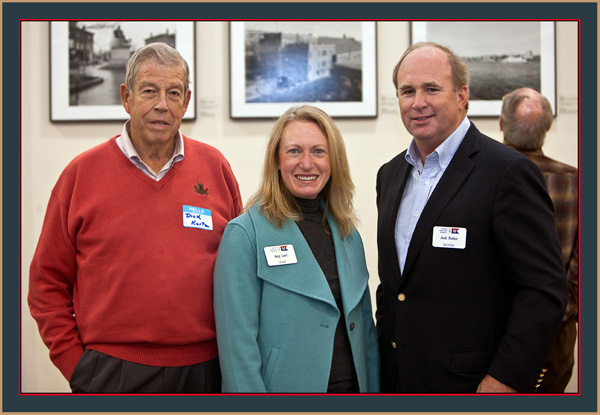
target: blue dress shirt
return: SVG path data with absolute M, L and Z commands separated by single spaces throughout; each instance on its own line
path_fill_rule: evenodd
M 400 204 L 395 227 L 395 242 L 401 273 L 403 273 L 408 249 L 414 230 L 422 212 L 429 198 L 460 145 L 470 126 L 470 122 L 466 116 L 457 129 L 427 157 L 424 166 L 421 160 L 421 156 L 413 138 L 406 154 L 406 161 L 413 166 L 409 175 Z

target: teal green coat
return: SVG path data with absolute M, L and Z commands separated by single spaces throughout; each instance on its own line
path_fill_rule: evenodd
M 219 248 L 214 275 L 214 297 L 218 347 L 223 379 L 223 392 L 326 393 L 333 352 L 334 336 L 340 314 L 328 283 L 309 246 L 295 222 L 290 220 L 280 229 L 260 214 L 258 207 L 253 207 L 227 225 Z M 379 392 L 379 354 L 368 285 L 368 274 L 361 237 L 357 231 L 341 240 L 336 222 L 330 215 L 328 221 L 333 237 L 347 329 L 361 393 Z M 267 263 L 264 247 L 293 245 L 298 263 L 271 267 Z

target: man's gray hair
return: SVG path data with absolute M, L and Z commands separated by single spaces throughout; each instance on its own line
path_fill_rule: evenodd
M 504 141 L 509 145 L 520 150 L 531 151 L 540 149 L 543 146 L 547 131 L 549 131 L 553 122 L 553 114 L 551 105 L 547 98 L 541 95 L 532 98 L 523 87 L 504 96 L 503 100 L 501 113 L 502 129 L 504 136 Z M 516 111 L 519 105 L 524 99 L 536 99 L 541 105 L 542 113 L 537 117 L 519 117 Z
M 132 91 L 137 80 L 138 72 L 140 66 L 147 63 L 158 64 L 168 66 L 179 66 L 183 68 L 185 73 L 184 80 L 184 96 L 188 92 L 190 81 L 189 66 L 185 60 L 178 51 L 165 43 L 159 42 L 154 42 L 146 45 L 136 50 L 127 62 L 126 71 L 126 84 L 129 90 Z

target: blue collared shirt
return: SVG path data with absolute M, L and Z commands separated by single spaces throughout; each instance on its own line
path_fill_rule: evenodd
M 424 166 L 421 160 L 421 156 L 413 138 L 406 154 L 406 161 L 413 166 L 410 172 L 401 201 L 395 226 L 395 241 L 401 272 L 403 272 L 409 246 L 415 227 L 428 200 L 464 138 L 470 126 L 470 122 L 466 116 L 457 129 L 427 157 Z
M 169 161 L 165 164 L 159 172 L 156 172 L 143 161 L 137 152 L 133 144 L 129 135 L 130 127 L 130 121 L 127 121 L 123 126 L 121 135 L 115 140 L 121 150 L 140 171 L 157 181 L 158 181 L 164 177 L 176 162 L 183 160 L 184 156 L 184 148 L 183 139 L 181 133 L 178 131 L 175 141 L 175 146 L 173 154 Z

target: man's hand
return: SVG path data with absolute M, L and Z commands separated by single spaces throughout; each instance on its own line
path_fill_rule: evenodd
M 489 375 L 486 375 L 479 385 L 477 389 L 477 393 L 518 393 L 517 390 L 507 385 L 506 385 Z

